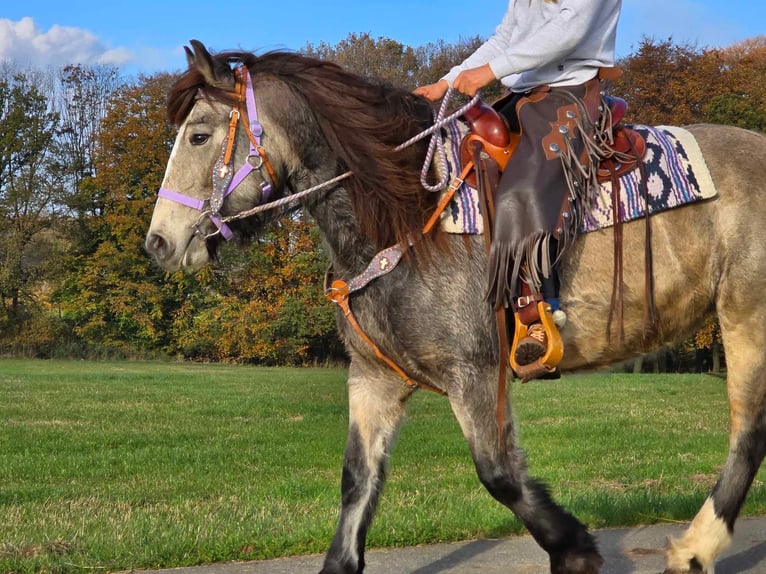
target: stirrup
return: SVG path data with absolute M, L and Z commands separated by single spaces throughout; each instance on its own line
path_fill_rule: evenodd
M 524 324 L 520 320 L 518 311 L 514 313 L 515 326 L 513 342 L 510 352 L 510 365 L 518 377 L 524 382 L 555 372 L 558 365 L 563 357 L 563 343 L 558 329 L 553 321 L 551 305 L 544 301 L 537 301 L 537 309 L 541 323 L 545 331 L 547 341 L 546 350 L 542 357 L 527 365 L 519 365 L 516 360 L 516 350 L 519 342 L 527 336 L 529 326 Z

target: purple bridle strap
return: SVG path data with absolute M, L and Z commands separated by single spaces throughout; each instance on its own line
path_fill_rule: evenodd
M 263 128 L 259 120 L 256 101 L 250 74 L 246 70 L 242 73 L 245 77 L 246 87 L 246 97 L 245 99 L 250 131 L 259 147 L 261 144 L 261 137 L 263 133 Z M 259 152 L 252 139 L 249 138 L 249 152 L 248 160 L 237 173 L 234 177 L 230 185 L 229 194 L 254 168 L 250 163 L 249 159 L 253 157 L 261 157 Z M 269 201 L 272 190 L 272 185 L 265 181 L 261 186 L 262 194 L 260 202 L 262 203 Z
M 167 199 L 199 211 L 203 211 L 205 201 L 190 197 L 165 188 L 161 188 L 158 193 L 159 197 Z
M 158 197 L 163 198 L 196 210 L 204 213 L 205 201 L 190 197 L 165 188 L 161 188 L 158 193 Z M 213 223 L 220 232 L 222 237 L 227 241 L 232 240 L 233 233 L 226 223 L 222 223 L 219 216 L 209 213 L 208 216 Z

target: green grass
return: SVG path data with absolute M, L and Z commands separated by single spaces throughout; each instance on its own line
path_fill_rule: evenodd
M 1 361 L 0 366 L 0 573 L 74 572 L 182 566 L 229 559 L 256 559 L 325 551 L 333 534 L 338 510 L 340 472 L 347 425 L 345 371 L 338 369 L 286 369 L 192 364 Z M 688 519 L 697 511 L 726 457 L 728 413 L 723 380 L 701 375 L 622 375 L 598 374 L 512 387 L 512 398 L 532 473 L 550 483 L 555 497 L 592 527 Z M 423 392 L 414 396 L 391 461 L 388 485 L 368 540 L 370 546 L 388 546 L 508 535 L 523 530 L 510 513 L 491 499 L 476 478 L 466 446 L 446 399 Z M 748 498 L 745 514 L 766 514 L 766 490 L 762 470 Z

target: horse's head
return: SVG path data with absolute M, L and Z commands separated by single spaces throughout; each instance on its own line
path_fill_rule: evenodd
M 282 153 L 269 153 L 287 145 L 277 127 L 257 104 L 246 62 L 211 56 L 201 43 L 192 40 L 193 51 L 186 49 L 189 68 L 177 81 L 168 99 L 169 117 L 179 128 L 156 204 L 145 244 L 147 250 L 163 268 L 170 271 L 198 269 L 208 262 L 221 238 L 229 240 L 233 233 L 227 222 L 227 217 L 268 201 L 278 193 L 283 174 Z

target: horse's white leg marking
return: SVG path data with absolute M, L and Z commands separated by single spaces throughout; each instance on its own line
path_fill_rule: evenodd
M 728 528 L 724 521 L 716 515 L 713 500 L 709 497 L 680 540 L 669 540 L 669 547 L 666 554 L 667 568 L 672 571 L 688 572 L 690 564 L 693 560 L 697 561 L 707 574 L 714 574 L 714 560 L 730 545 L 731 537 Z
M 727 387 L 730 410 L 730 447 L 727 461 L 711 494 L 681 539 L 670 543 L 666 557 L 668 572 L 689 572 L 694 565 L 711 574 L 717 557 L 730 543 L 735 521 L 748 490 L 764 456 L 764 427 L 765 389 L 763 344 L 766 339 L 763 333 L 764 313 L 758 305 L 753 303 L 753 293 L 762 293 L 766 285 L 763 274 L 754 273 L 757 279 L 740 276 L 744 271 L 742 265 L 730 267 L 720 284 L 717 305 L 718 314 L 727 355 Z M 766 257 L 753 253 L 750 264 L 760 269 L 766 268 Z

